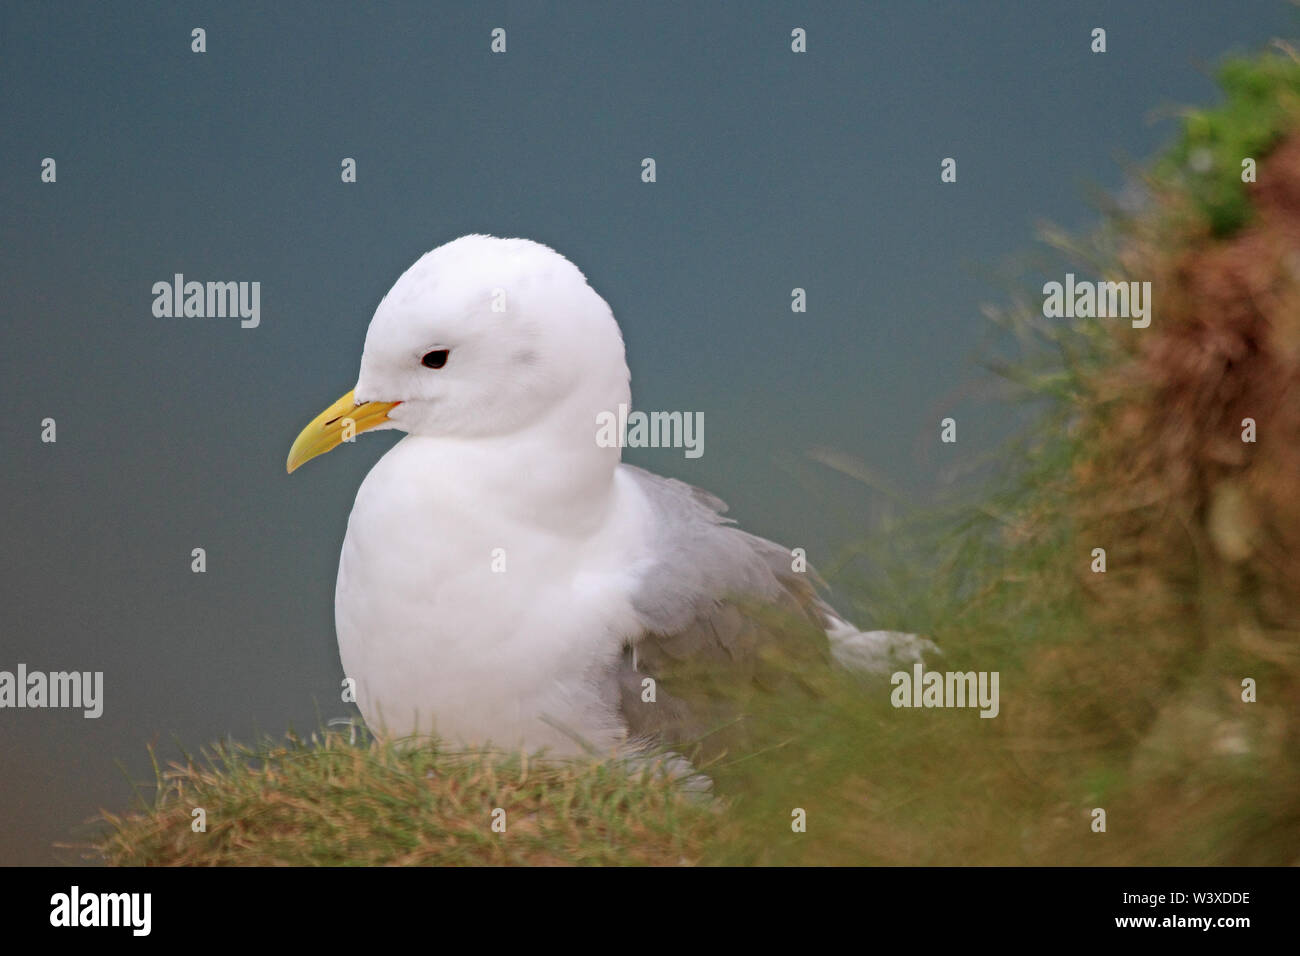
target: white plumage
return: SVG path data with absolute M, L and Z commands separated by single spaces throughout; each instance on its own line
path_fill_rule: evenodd
M 668 665 L 686 658 L 712 659 L 742 675 L 760 644 L 770 640 L 809 640 L 807 628 L 781 637 L 749 612 L 751 604 L 778 606 L 829 634 L 837 655 L 871 667 L 915 658 L 927 643 L 899 633 L 857 632 L 819 600 L 806 576 L 793 571 L 788 550 L 729 526 L 720 501 L 690 487 L 620 463 L 620 450 L 597 443 L 598 416 L 631 401 L 621 333 L 608 306 L 567 258 L 533 241 L 474 235 L 448 243 L 417 260 L 380 303 L 369 326 L 356 390 L 305 430 L 290 457 L 290 470 L 339 441 L 320 437 L 354 417 L 358 428 L 399 428 L 409 433 L 369 473 L 356 495 L 340 557 L 334 612 L 344 673 L 356 683 L 358 705 L 371 728 L 397 735 L 436 733 L 451 742 L 574 751 L 583 745 L 602 750 L 658 737 L 673 743 L 707 730 L 686 699 L 673 697 Z M 666 681 L 656 703 L 641 701 L 644 672 Z

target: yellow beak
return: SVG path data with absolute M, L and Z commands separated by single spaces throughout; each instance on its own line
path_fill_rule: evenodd
M 358 434 L 388 421 L 388 412 L 401 402 L 370 402 L 357 405 L 353 391 L 349 391 L 317 416 L 298 436 L 291 447 L 286 464 L 287 473 L 291 473 L 306 462 L 331 450 L 344 441 L 350 441 Z

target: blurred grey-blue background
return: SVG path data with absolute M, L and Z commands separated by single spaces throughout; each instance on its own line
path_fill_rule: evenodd
M 106 701 L 98 721 L 67 710 L 0 710 L 0 863 L 46 863 L 98 807 L 124 808 L 131 791 L 115 760 L 143 779 L 148 742 L 197 746 L 229 734 L 240 740 L 344 713 L 331 611 L 338 549 L 356 485 L 397 435 L 370 435 L 289 478 L 283 464 L 292 438 L 321 408 L 353 385 L 366 324 L 384 291 L 420 253 L 468 231 L 525 236 L 551 245 L 578 263 L 624 326 L 637 407 L 705 412 L 705 454 L 690 461 L 678 450 L 638 450 L 629 459 L 718 492 L 748 529 L 821 556 L 870 531 L 880 505 L 873 490 L 809 461 L 808 449 L 826 446 L 860 459 L 923 506 L 954 459 L 937 442 L 939 418 L 956 415 L 962 455 L 987 450 L 1007 426 L 1007 411 L 973 400 L 973 352 L 987 332 L 977 306 L 1000 293 L 992 279 L 1000 263 L 1029 247 L 1041 219 L 1079 228 L 1093 219 L 1086 188 L 1121 186 L 1125 157 L 1144 158 L 1172 135 L 1174 106 L 1215 99 L 1209 71 L 1224 52 L 1258 46 L 1294 25 L 1284 2 L 810 3 L 5 4 L 0 9 L 0 172 L 2 315 L 0 669 L 103 670 Z M 151 286 L 180 272 L 192 279 L 260 281 L 261 327 L 241 330 L 238 319 L 154 318 Z M 958 159 L 958 183 L 940 184 L 940 159 Z M 489 52 L 492 28 L 507 29 L 508 53 Z M 341 158 L 357 159 L 358 183 L 340 182 Z M 790 312 L 791 288 L 807 289 L 808 313 Z M 807 29 L 808 53 L 790 52 L 792 28 Z M 1089 51 L 1092 28 L 1106 28 L 1108 53 Z M 640 161 L 655 157 L 659 182 L 642 184 Z M 42 158 L 57 160 L 57 184 L 40 182 Z M 207 30 L 207 53 L 190 52 L 192 28 Z M 207 573 L 190 572 L 194 547 L 207 549 Z M 43 418 L 57 420 L 57 443 L 40 442 Z

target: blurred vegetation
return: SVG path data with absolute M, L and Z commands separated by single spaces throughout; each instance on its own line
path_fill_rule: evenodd
M 1238 230 L 1250 220 L 1254 208 L 1241 177 L 1243 159 L 1264 157 L 1290 128 L 1290 123 L 1300 108 L 1300 63 L 1289 46 L 1279 44 L 1286 55 L 1230 58 L 1219 69 L 1218 80 L 1224 94 L 1224 104 L 1210 108 L 1189 110 L 1184 114 L 1181 138 L 1155 168 L 1155 174 L 1167 185 L 1187 193 L 1216 236 L 1224 237 Z
M 1178 142 L 1148 171 L 1140 209 L 1112 210 L 1096 233 L 1083 239 L 1047 232 L 1059 271 L 1153 282 L 1153 322 L 1144 330 L 1117 319 L 1046 320 L 1038 288 L 1027 287 L 989 315 L 1011 347 L 987 364 L 1036 410 L 1036 424 L 999 453 L 1004 473 L 980 499 L 890 523 L 859 549 L 877 571 L 858 583 L 858 622 L 925 633 L 944 649 L 931 668 L 1000 673 L 1001 714 L 990 721 L 971 709 L 894 709 L 886 681 L 845 673 L 810 678 L 803 693 L 771 697 L 749 717 L 748 748 L 708 762 L 715 798 L 689 793 L 663 775 L 598 761 L 555 763 L 502 755 L 404 751 L 330 734 L 250 751 L 226 748 L 159 772 L 154 792 L 130 815 L 109 815 L 97 852 L 112 863 L 1139 864 L 1300 864 L 1300 228 L 1300 64 L 1286 48 L 1224 66 L 1224 105 L 1187 114 Z M 191 833 L 190 809 L 207 808 L 208 831 Z M 508 810 L 508 833 L 488 829 L 494 807 Z M 1257 183 L 1240 181 L 1245 156 L 1258 161 Z M 1091 831 L 1093 808 L 1107 810 L 1107 832 Z M 807 812 L 807 833 L 791 832 L 794 808 Z M 1257 682 L 1258 701 L 1242 702 L 1244 678 Z M 1106 573 L 1092 571 L 1094 548 L 1106 549 Z M 1255 421 L 1256 442 L 1241 440 L 1246 418 Z

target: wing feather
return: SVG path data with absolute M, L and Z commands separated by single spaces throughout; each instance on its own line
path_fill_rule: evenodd
M 731 748 L 743 737 L 744 718 L 760 695 L 779 691 L 796 682 L 805 693 L 807 674 L 828 671 L 832 653 L 826 629 L 838 619 L 817 594 L 819 581 L 812 572 L 795 572 L 791 552 L 775 543 L 739 530 L 725 517 L 726 505 L 716 497 L 690 485 L 623 465 L 644 493 L 656 519 L 651 547 L 653 558 L 633 601 L 643 632 L 626 649 L 617 673 L 621 711 L 632 736 L 690 750 L 697 743 L 708 754 Z M 654 700 L 647 700 L 646 677 L 654 678 Z

